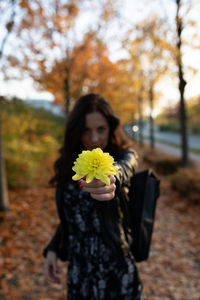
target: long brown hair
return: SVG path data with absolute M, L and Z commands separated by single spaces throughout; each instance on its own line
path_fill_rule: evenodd
M 60 151 L 60 157 L 56 161 L 54 165 L 55 173 L 54 177 L 48 182 L 51 184 L 57 184 L 60 180 L 64 182 L 70 181 L 73 174 L 72 167 L 74 162 L 83 149 L 82 145 L 81 140 L 82 135 L 85 128 L 85 118 L 86 114 L 93 112 L 100 112 L 106 119 L 109 125 L 109 139 L 107 147 L 103 150 L 114 156 L 121 151 L 130 147 L 132 148 L 133 146 L 132 142 L 128 139 L 124 132 L 120 123 L 120 119 L 115 115 L 110 105 L 107 100 L 98 94 L 91 93 L 83 96 L 77 101 L 72 111 L 68 117 L 68 120 L 66 124 L 64 139 L 64 144 Z

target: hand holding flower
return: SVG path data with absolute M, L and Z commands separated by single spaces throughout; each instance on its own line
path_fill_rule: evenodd
M 90 192 L 91 197 L 99 201 L 105 201 L 110 200 L 114 197 L 116 188 L 115 183 L 116 180 L 114 176 L 118 169 L 114 164 L 114 160 L 112 156 L 108 153 L 104 153 L 100 148 L 96 148 L 91 151 L 88 150 L 81 153 L 74 163 L 73 170 L 77 173 L 71 178 L 74 180 L 81 180 L 81 185 L 84 191 Z M 83 177 L 85 177 L 86 181 L 83 180 Z
M 105 183 L 106 185 L 110 185 L 110 182 L 109 175 L 111 176 L 116 175 L 118 169 L 119 168 L 113 165 L 115 163 L 113 157 L 108 153 L 104 153 L 100 148 L 96 148 L 91 151 L 87 150 L 88 151 L 82 151 L 82 152 L 78 157 L 74 163 L 72 170 L 76 172 L 76 174 L 71 178 L 74 180 L 79 180 L 83 178 L 84 177 L 86 177 L 86 182 L 88 183 L 92 181 L 94 179 L 98 179 Z
M 108 201 L 114 198 L 115 194 L 116 187 L 115 182 L 116 180 L 114 176 L 109 176 L 110 181 L 110 185 L 109 186 L 102 182 L 102 181 L 95 179 L 89 183 L 83 180 L 81 180 L 81 185 L 84 191 L 90 193 L 91 197 L 96 200 L 101 201 Z

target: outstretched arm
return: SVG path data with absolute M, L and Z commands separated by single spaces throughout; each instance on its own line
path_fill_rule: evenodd
M 130 178 L 133 176 L 138 163 L 138 157 L 135 151 L 131 149 L 129 149 L 122 152 L 117 160 L 116 166 L 118 167 L 118 171 L 116 175 L 115 174 L 116 179 L 116 183 L 117 189 L 123 185 L 129 185 L 130 181 Z
M 115 194 L 119 191 L 119 188 L 123 185 L 129 185 L 130 179 L 134 172 L 137 165 L 137 156 L 135 152 L 131 149 L 128 150 L 124 151 L 123 151 L 119 157 L 116 164 L 119 168 L 117 174 L 114 176 L 110 176 L 110 185 L 108 186 L 104 183 L 99 180 L 95 179 L 91 182 L 90 183 L 86 183 L 83 179 L 80 181 L 80 185 L 83 190 L 90 193 L 91 197 L 96 200 L 101 201 L 108 201 L 114 198 Z

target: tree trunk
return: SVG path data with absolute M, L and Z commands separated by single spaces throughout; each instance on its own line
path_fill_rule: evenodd
M 2 57 L 3 56 L 4 48 L 6 44 L 8 38 L 13 28 L 14 24 L 15 17 L 16 13 L 15 8 L 16 10 L 16 0 L 11 0 L 12 4 L 12 12 L 9 20 L 7 24 L 6 23 L 6 27 L 7 31 L 1 43 L 0 48 L 0 61 Z
M 9 203 L 8 192 L 6 176 L 5 165 L 3 155 L 2 135 L 1 122 L 1 110 L 0 111 L 0 211 L 4 211 L 9 210 L 10 206 Z M 1 99 L 0 101 L 0 107 L 1 105 Z M 1 107 L 0 108 L 1 109 Z
M 151 86 L 149 92 L 150 109 L 150 115 L 149 119 L 150 123 L 150 145 L 153 150 L 155 147 L 155 143 L 154 130 L 154 126 L 153 111 L 153 101 L 154 95 L 153 90 L 153 86 Z
M 5 211 L 10 209 L 8 194 L 7 182 L 6 175 L 5 164 L 3 155 L 3 151 L 2 132 L 1 109 L 1 105 L 2 97 L 0 97 L 0 211 Z M 1 43 L 0 48 L 0 60 L 2 59 L 5 45 L 12 30 L 14 25 L 15 16 L 16 12 L 15 13 L 16 5 L 16 0 L 11 0 L 12 6 L 12 12 L 9 20 L 6 26 L 7 31 Z
M 179 81 L 180 103 L 180 123 L 181 131 L 182 151 L 182 166 L 184 167 L 188 167 L 189 163 L 188 154 L 188 148 L 187 127 L 187 117 L 185 105 L 184 93 L 186 84 L 187 84 L 184 78 L 183 73 L 182 56 L 181 49 L 182 43 L 181 36 L 183 28 L 182 18 L 179 15 L 181 2 L 180 0 L 176 0 L 177 8 L 176 18 L 177 36 L 178 40 L 177 41 L 177 51 L 178 49 L 177 60 L 178 71 Z
M 65 86 L 65 90 L 66 98 L 65 96 L 66 104 L 65 102 L 66 116 L 66 121 L 67 119 L 69 114 L 70 98 L 70 60 L 69 53 L 69 49 L 68 47 L 66 52 L 67 58 L 67 66 L 65 71 L 66 73 Z
M 143 100 L 139 95 L 138 100 L 138 106 L 139 120 L 138 124 L 139 128 L 139 146 L 142 148 L 144 144 L 143 137 L 143 112 L 142 114 L 143 106 Z
M 66 109 L 66 120 L 68 117 L 69 112 L 70 98 L 70 91 L 69 80 L 68 75 L 65 81 L 65 85 L 66 99 L 65 97 L 66 101 L 65 105 Z M 66 72 L 68 72 L 67 70 Z

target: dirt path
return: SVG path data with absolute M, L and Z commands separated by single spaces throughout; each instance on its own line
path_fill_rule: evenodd
M 9 193 L 12 205 L 12 211 L 5 216 L 0 214 L 0 229 L 1 233 L 0 244 L 0 300 L 33 300 L 37 299 L 45 300 L 66 299 L 66 290 L 65 286 L 66 270 L 66 264 L 59 262 L 61 279 L 63 280 L 61 286 L 47 283 L 43 274 L 43 263 L 42 250 L 51 236 L 55 228 L 58 221 L 55 205 L 53 200 L 54 194 L 53 190 L 43 187 L 39 187 L 29 190 L 22 190 Z M 166 300 L 170 299 L 183 300 L 200 300 L 200 237 L 199 233 L 200 223 L 200 207 L 195 207 L 190 205 L 185 201 L 169 190 L 168 186 L 163 179 L 162 188 L 162 193 L 159 199 L 156 214 L 156 219 L 150 257 L 148 261 L 138 264 L 146 295 L 148 300 Z
M 182 199 L 178 198 L 176 194 L 172 192 L 169 193 L 169 188 L 162 185 L 162 195 L 159 199 L 156 214 L 156 219 L 150 256 L 148 261 L 139 264 L 140 273 L 143 280 L 145 292 L 149 300 L 166 300 L 170 299 L 183 300 L 200 300 L 200 237 L 199 233 L 200 223 L 200 208 L 188 205 L 188 203 Z

